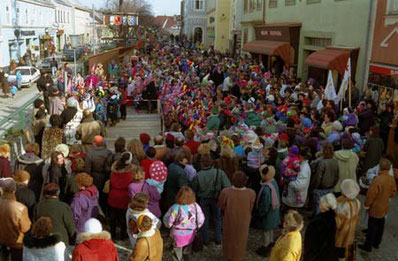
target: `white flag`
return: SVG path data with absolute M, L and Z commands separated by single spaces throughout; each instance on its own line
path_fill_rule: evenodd
M 337 104 L 337 96 L 335 88 L 333 79 L 332 72 L 333 71 L 329 70 L 328 77 L 328 79 L 324 93 L 325 93 L 325 98 L 329 100 L 334 100 Z
M 344 101 L 346 90 L 347 92 L 350 76 L 351 78 L 351 61 L 349 57 L 347 64 L 347 66 L 345 70 L 344 77 L 341 84 L 338 95 L 337 100 L 338 101 L 340 101 L 342 98 Z

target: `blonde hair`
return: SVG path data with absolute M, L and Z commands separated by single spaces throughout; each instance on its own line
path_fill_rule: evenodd
M 222 146 L 221 149 L 220 157 L 221 155 L 221 157 L 230 158 L 230 159 L 234 157 L 234 152 L 232 148 L 228 146 Z
M 210 144 L 207 143 L 203 143 L 205 144 L 201 144 L 198 148 L 198 151 L 197 151 L 199 155 L 203 155 L 210 154 Z
M 137 139 L 133 139 L 129 141 L 127 145 L 127 150 L 131 152 L 138 160 L 140 162 L 147 157 L 143 149 L 143 146 L 141 142 Z
M 301 214 L 294 210 L 289 210 L 287 214 L 284 217 L 284 228 L 289 232 L 296 231 L 300 231 L 303 227 L 304 223 L 303 222 L 303 218 Z
M 25 151 L 28 152 L 34 153 L 36 156 L 39 155 L 40 151 L 40 147 L 39 144 L 35 143 L 30 143 L 25 146 Z
M 131 165 L 133 166 L 132 171 L 132 176 L 133 182 L 138 182 L 143 180 L 145 176 L 145 174 L 142 168 L 141 167 L 136 165 Z

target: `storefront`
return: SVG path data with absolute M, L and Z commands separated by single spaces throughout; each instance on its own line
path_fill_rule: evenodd
M 307 79 L 313 78 L 320 85 L 326 86 L 327 78 L 328 70 L 332 70 L 334 74 L 335 82 L 336 86 L 340 86 L 341 80 L 343 78 L 347 65 L 348 59 L 351 58 L 351 79 L 355 79 L 359 52 L 359 48 L 352 47 L 330 46 L 325 47 L 327 48 L 312 52 L 311 52 L 305 60 L 305 64 L 309 66 Z
M 253 56 L 258 57 L 259 61 L 263 63 L 267 70 L 269 69 L 275 73 L 278 74 L 282 73 L 285 65 L 290 66 L 297 67 L 301 23 L 285 23 L 283 24 L 270 24 L 258 26 L 255 27 L 255 40 L 244 44 L 242 50 L 251 53 Z
M 378 108 L 380 111 L 384 110 L 386 104 L 398 102 L 398 66 L 392 66 L 377 64 L 370 64 L 369 70 L 368 87 L 378 90 L 379 95 L 378 104 Z
M 40 58 L 45 58 L 51 56 L 55 50 L 53 39 L 48 33 L 46 33 L 40 37 Z

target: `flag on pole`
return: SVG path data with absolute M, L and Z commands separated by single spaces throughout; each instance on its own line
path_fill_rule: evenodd
M 325 98 L 329 100 L 334 100 L 336 104 L 337 102 L 338 104 L 337 97 L 337 96 L 335 88 L 333 79 L 332 72 L 333 71 L 329 70 L 328 77 L 328 79 L 325 90 Z
M 337 101 L 344 100 L 345 96 L 345 94 L 348 88 L 349 82 L 351 75 L 351 61 L 349 57 L 347 64 L 347 66 L 345 70 L 344 77 L 341 84 L 338 95 L 337 100 Z

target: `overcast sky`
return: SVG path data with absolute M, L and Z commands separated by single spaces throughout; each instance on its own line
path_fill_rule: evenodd
M 169 16 L 181 14 L 180 13 L 180 1 L 182 0 L 147 0 L 152 6 L 155 15 L 171 15 Z M 104 7 L 106 0 L 79 0 L 82 4 L 86 6 L 91 8 L 94 3 L 96 9 L 97 8 Z M 112 1 L 114 0 L 109 0 Z

